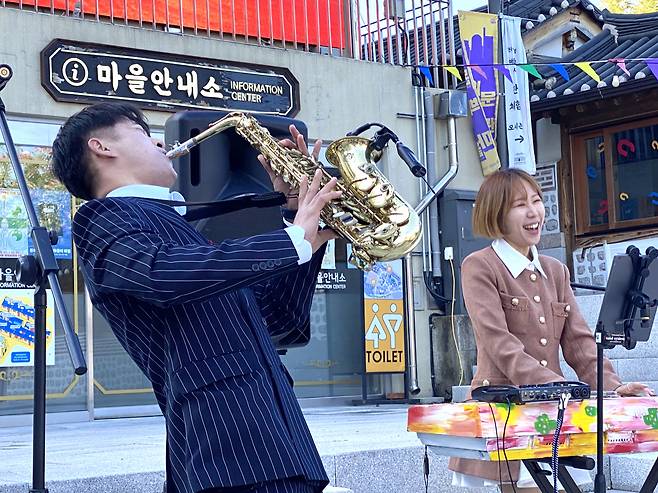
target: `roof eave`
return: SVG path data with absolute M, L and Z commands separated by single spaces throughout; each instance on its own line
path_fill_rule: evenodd
M 658 82 L 652 77 L 648 77 L 643 79 L 630 81 L 624 83 L 618 87 L 593 88 L 587 91 L 577 92 L 573 94 L 550 98 L 545 98 L 530 103 L 531 113 L 551 110 L 575 105 L 592 101 L 609 99 L 615 97 L 629 94 L 646 89 L 658 87 Z

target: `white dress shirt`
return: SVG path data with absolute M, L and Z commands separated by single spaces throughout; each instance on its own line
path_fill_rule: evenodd
M 525 269 L 532 271 L 536 270 L 540 272 L 545 279 L 547 277 L 541 265 L 537 248 L 533 244 L 530 249 L 532 260 L 525 256 L 513 247 L 504 239 L 497 239 L 492 242 L 492 247 L 497 255 L 505 265 L 511 274 L 516 279 Z
M 177 191 L 171 191 L 167 188 L 153 185 L 143 184 L 134 184 L 117 188 L 109 192 L 105 197 L 136 197 L 152 199 L 167 200 L 183 202 L 185 201 L 184 197 Z M 298 264 L 300 265 L 310 260 L 312 256 L 312 247 L 309 241 L 304 238 L 304 230 L 300 226 L 290 225 L 284 229 L 289 236 L 298 255 Z M 186 205 L 173 207 L 177 212 L 183 216 L 186 212 Z

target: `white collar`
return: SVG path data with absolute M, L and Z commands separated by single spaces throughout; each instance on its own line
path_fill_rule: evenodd
M 185 200 L 183 196 L 177 191 L 170 192 L 168 188 L 153 185 L 143 184 L 133 184 L 117 188 L 109 192 L 105 197 L 134 197 L 175 201 L 184 202 Z M 178 206 L 173 208 L 181 215 L 186 214 L 186 206 Z
M 516 278 L 526 269 L 533 271 L 538 270 L 546 279 L 547 277 L 540 263 L 538 252 L 536 246 L 532 245 L 530 249 L 532 260 L 529 259 L 513 247 L 504 239 L 497 239 L 492 242 L 492 248 L 510 272 L 514 278 Z

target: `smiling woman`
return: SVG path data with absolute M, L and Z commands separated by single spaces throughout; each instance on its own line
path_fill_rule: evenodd
M 590 329 L 581 315 L 570 285 L 570 274 L 566 267 L 556 259 L 538 254 L 537 248 L 545 215 L 540 186 L 528 173 L 514 169 L 506 169 L 492 174 L 486 179 L 478 193 L 473 214 L 474 233 L 493 239 L 492 245 L 468 256 L 462 264 L 462 287 L 465 304 L 472 322 L 477 348 L 477 369 L 471 386 L 542 384 L 565 380 L 560 366 L 559 349 L 580 380 L 590 385 L 593 390 L 596 386 L 596 345 Z M 451 459 L 450 467 L 455 473 L 454 484 L 467 487 L 486 486 L 499 483 L 499 470 L 497 464 L 463 459 Z M 520 492 L 538 491 L 528 473 L 518 463 L 511 463 L 510 471 L 502 470 L 501 489 L 506 492 L 511 481 Z M 623 385 L 606 359 L 604 365 L 604 390 L 616 390 L 620 395 L 649 394 L 651 390 L 641 384 Z M 572 472 L 576 482 L 589 482 L 589 476 Z

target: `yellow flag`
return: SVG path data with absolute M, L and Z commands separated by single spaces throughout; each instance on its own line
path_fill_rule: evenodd
M 582 70 L 598 83 L 598 82 L 602 81 L 598 75 L 595 71 L 590 65 L 590 62 L 577 62 L 573 64 Z
M 463 80 L 461 75 L 457 67 L 453 66 L 444 66 L 444 69 L 448 72 L 456 77 L 459 81 Z

